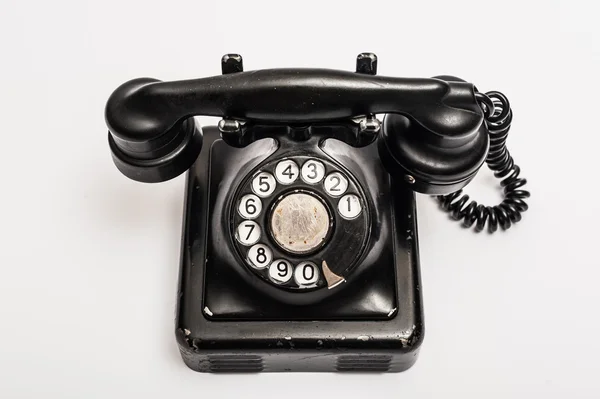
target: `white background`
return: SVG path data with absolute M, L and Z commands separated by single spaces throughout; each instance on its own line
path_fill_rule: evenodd
M 288 398 L 326 397 L 415 398 L 599 397 L 600 307 L 598 244 L 599 87 L 600 39 L 596 1 L 417 1 L 304 1 L 296 3 L 281 1 L 5 1 L 0 1 L 0 230 L 0 398 L 206 397 L 262 398 L 280 396 Z M 477 235 L 449 221 L 431 198 L 419 195 L 418 206 L 426 333 L 419 360 L 411 370 L 400 374 L 373 375 L 305 374 L 212 375 L 193 373 L 180 360 L 174 336 L 174 328 L 184 177 L 156 186 L 129 181 L 112 166 L 102 110 L 109 95 L 120 83 L 143 75 L 167 81 L 220 74 L 220 56 L 231 51 L 243 54 L 246 70 L 276 67 L 321 67 L 354 70 L 354 57 L 364 50 L 378 54 L 380 75 L 427 77 L 449 73 L 475 83 L 481 91 L 500 90 L 508 96 L 516 114 L 508 144 L 531 189 L 530 208 L 519 225 L 505 233 Z M 467 191 L 488 202 L 500 200 L 500 193 L 489 171 L 483 170 Z

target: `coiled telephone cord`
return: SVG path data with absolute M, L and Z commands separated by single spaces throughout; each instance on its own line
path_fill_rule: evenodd
M 484 93 L 476 93 L 476 97 L 484 112 L 486 124 L 490 138 L 490 148 L 485 162 L 493 172 L 496 178 L 501 179 L 500 183 L 503 188 L 504 198 L 502 202 L 495 206 L 486 206 L 470 199 L 469 195 L 463 194 L 462 190 L 446 195 L 441 195 L 436 197 L 443 209 L 450 214 L 453 219 L 458 221 L 462 220 L 463 225 L 468 228 L 474 225 L 477 232 L 483 231 L 487 225 L 489 233 L 497 231 L 499 226 L 504 230 L 510 228 L 512 224 L 519 222 L 522 217 L 521 213 L 527 210 L 528 206 L 524 199 L 530 197 L 530 192 L 520 189 L 528 182 L 520 176 L 520 168 L 515 163 L 507 148 L 506 143 L 513 116 L 508 99 L 502 93 L 495 91 Z

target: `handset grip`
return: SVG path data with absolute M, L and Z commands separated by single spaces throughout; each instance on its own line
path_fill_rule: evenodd
M 135 180 L 151 182 L 162 181 L 175 177 L 191 166 L 201 149 L 203 133 L 195 124 L 193 116 L 214 116 L 271 124 L 303 125 L 322 122 L 345 120 L 356 116 L 375 114 L 402 114 L 423 129 L 423 139 L 435 145 L 455 147 L 476 134 L 483 121 L 483 113 L 476 100 L 474 85 L 464 82 L 449 82 L 433 78 L 401 78 L 370 75 L 330 69 L 270 69 L 234 73 L 198 79 L 167 82 L 146 78 L 131 80 L 115 90 L 108 100 L 105 111 L 106 122 L 110 131 L 109 141 L 117 167 L 126 175 Z
M 433 133 L 448 137 L 458 137 L 477 131 L 483 120 L 483 115 L 476 101 L 472 84 L 461 82 L 446 82 L 438 79 L 416 78 L 400 78 L 359 74 L 346 71 L 323 69 L 269 69 L 228 74 L 192 80 L 165 82 L 148 79 L 136 79 L 123 84 L 109 98 L 106 108 L 106 121 L 112 134 L 126 140 L 143 141 L 155 139 L 164 134 L 183 119 L 197 115 L 236 118 L 276 123 L 311 123 L 343 119 L 359 115 L 397 113 L 409 117 Z

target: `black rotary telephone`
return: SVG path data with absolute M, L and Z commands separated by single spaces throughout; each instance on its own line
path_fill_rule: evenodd
M 478 231 L 505 229 L 521 219 L 529 193 L 520 188 L 526 183 L 505 146 L 512 115 L 508 100 L 499 92 L 480 93 L 473 84 L 451 76 L 422 79 L 376 76 L 377 59 L 373 53 L 359 54 L 355 72 L 321 69 L 275 69 L 244 72 L 240 55 L 230 54 L 222 58 L 222 75 L 193 80 L 167 82 L 146 78 L 132 80 L 115 89 L 106 106 L 109 143 L 116 166 L 126 177 L 143 182 L 167 181 L 187 171 L 187 181 L 176 333 L 182 357 L 189 367 L 198 371 L 403 371 L 413 364 L 424 336 L 414 191 L 435 195 L 451 216 Z M 506 196 L 499 206 L 482 206 L 460 192 L 472 179 L 485 161 L 501 181 Z M 217 127 L 200 128 L 193 117 L 198 115 L 223 117 Z M 382 123 L 376 116 L 385 113 Z

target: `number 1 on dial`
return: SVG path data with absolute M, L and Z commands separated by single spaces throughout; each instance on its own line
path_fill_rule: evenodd
M 359 199 L 356 195 L 352 194 L 347 194 L 341 198 L 338 204 L 338 211 L 343 218 L 348 219 L 353 219 L 359 216 L 362 210 L 362 207 Z

